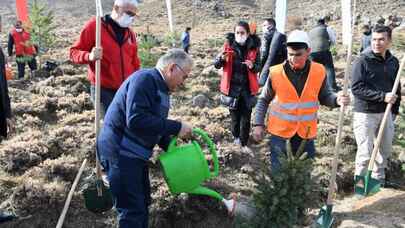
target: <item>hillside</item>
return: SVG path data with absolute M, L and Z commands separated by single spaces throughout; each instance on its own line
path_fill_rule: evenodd
M 93 171 L 94 163 L 94 113 L 89 93 L 89 84 L 86 78 L 86 66 L 73 65 L 68 58 L 68 49 L 78 36 L 84 23 L 95 13 L 93 1 L 71 0 L 43 0 L 55 13 L 57 44 L 43 58 L 57 61 L 64 75 L 55 75 L 24 80 L 13 80 L 8 83 L 16 126 L 9 138 L 0 143 L 0 208 L 16 213 L 20 219 L 0 225 L 5 228 L 43 228 L 55 226 L 74 178 L 83 159 L 87 157 L 90 161 L 83 175 L 81 183 L 73 198 L 65 223 L 65 228 L 113 227 L 117 224 L 114 211 L 101 214 L 93 214 L 85 209 L 80 191 Z M 254 180 L 267 157 L 268 141 L 258 144 L 251 142 L 252 154 L 243 153 L 234 143 L 229 129 L 230 119 L 228 110 L 219 105 L 219 72 L 212 67 L 212 61 L 222 45 L 224 34 L 232 30 L 235 23 L 240 19 L 259 22 L 270 15 L 272 0 L 173 0 L 173 12 L 176 32 L 180 32 L 187 26 L 193 26 L 191 34 L 192 44 L 191 53 L 195 61 L 195 66 L 184 88 L 173 96 L 171 118 L 186 120 L 208 132 L 216 144 L 220 163 L 220 176 L 206 184 L 227 197 L 234 191 L 241 200 L 250 201 L 256 187 Z M 350 107 L 346 114 L 341 156 L 339 157 L 338 190 L 336 205 L 336 227 L 373 227 L 390 228 L 405 227 L 405 191 L 385 189 L 373 197 L 360 200 L 353 196 L 353 172 L 356 147 L 351 122 L 352 111 Z M 153 201 L 150 209 L 151 227 L 162 228 L 238 227 L 237 221 L 227 216 L 224 206 L 212 198 L 200 196 L 171 196 L 163 179 L 156 157 L 150 162 L 150 171 Z M 338 111 L 322 108 L 320 112 L 320 124 L 316 146 L 318 153 L 312 173 L 318 185 L 312 192 L 319 202 L 325 200 L 336 131 Z M 168 28 L 165 0 L 145 0 L 140 6 L 140 17 L 135 23 L 134 30 L 140 34 L 150 33 L 162 42 L 160 46 L 152 48 L 151 52 L 158 55 L 169 49 L 165 41 Z M 288 4 L 290 20 L 298 18 L 303 19 L 303 28 L 309 29 L 319 16 L 332 15 L 331 26 L 340 32 L 340 1 L 322 0 L 291 0 Z M 405 19 L 405 0 L 357 0 L 356 16 L 359 22 L 368 19 L 374 21 L 380 16 L 397 15 Z M 400 168 L 405 162 L 405 105 L 396 121 L 397 129 L 393 156 L 388 174 L 405 189 L 405 171 Z M 7 33 L 15 19 L 13 0 L 1 0 L 0 13 L 3 17 L 3 31 L 0 37 L 1 48 L 6 49 Z M 398 28 L 394 32 L 393 52 L 399 57 L 405 48 L 405 29 Z M 343 77 L 345 51 L 339 41 L 335 58 L 337 75 L 340 85 Z M 113 0 L 103 0 L 105 14 L 110 11 Z M 318 210 L 317 206 L 309 211 L 308 221 L 312 221 Z M 358 46 L 359 33 L 355 33 L 355 46 Z M 306 222 L 303 226 L 309 227 L 312 223 Z

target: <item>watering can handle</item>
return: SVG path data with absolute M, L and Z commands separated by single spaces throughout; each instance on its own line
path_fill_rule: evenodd
M 219 161 L 218 159 L 216 150 L 215 145 L 209 137 L 207 133 L 201 129 L 199 128 L 194 128 L 193 130 L 193 134 L 195 134 L 201 136 L 206 144 L 208 145 L 210 153 L 211 153 L 213 161 L 214 169 L 211 173 L 210 172 L 211 177 L 215 177 L 219 175 Z M 177 137 L 174 137 L 171 141 L 168 147 L 168 150 L 166 151 L 171 151 L 172 149 L 170 148 L 175 148 L 177 143 Z
M 209 149 L 210 152 L 212 156 L 214 169 L 211 173 L 211 177 L 215 177 L 219 175 L 219 162 L 215 145 L 206 132 L 199 128 L 194 128 L 193 131 L 194 134 L 201 136 L 206 144 L 208 145 Z

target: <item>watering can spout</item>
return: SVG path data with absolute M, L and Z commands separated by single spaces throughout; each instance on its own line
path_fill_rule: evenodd
M 212 190 L 205 187 L 199 186 L 188 193 L 199 195 L 206 195 L 217 199 L 222 201 L 223 199 L 223 197 L 218 193 Z
M 235 211 L 236 205 L 236 194 L 232 194 L 232 199 L 227 199 L 223 198 L 220 194 L 212 190 L 205 187 L 200 186 L 188 193 L 202 195 L 206 195 L 217 199 L 221 201 L 226 207 L 229 215 L 233 216 Z

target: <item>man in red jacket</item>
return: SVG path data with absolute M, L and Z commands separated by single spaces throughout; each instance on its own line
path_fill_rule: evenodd
M 15 24 L 14 28 L 10 32 L 8 40 L 8 53 L 10 60 L 13 55 L 13 46 L 15 50 L 16 60 L 18 71 L 18 78 L 20 79 L 24 78 L 25 68 L 26 62 L 31 70 L 31 73 L 37 69 L 37 65 L 35 57 L 37 52 L 36 49 L 32 43 L 30 33 L 22 28 L 22 21 L 18 20 Z
M 133 22 L 137 13 L 138 0 L 115 0 L 113 7 L 112 13 L 106 15 L 102 18 L 101 33 L 101 44 L 102 48 L 99 49 L 95 48 L 95 43 L 96 21 L 95 17 L 91 18 L 86 24 L 81 33 L 79 38 L 70 49 L 70 58 L 74 63 L 81 64 L 89 64 L 88 77 L 91 83 L 91 97 L 94 102 L 95 94 L 95 61 L 101 59 L 101 105 L 105 114 L 117 90 L 127 77 L 140 68 L 140 62 L 137 49 L 136 34 L 129 28 Z

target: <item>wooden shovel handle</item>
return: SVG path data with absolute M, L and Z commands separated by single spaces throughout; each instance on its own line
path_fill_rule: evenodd
M 84 169 L 87 162 L 87 159 L 85 159 L 82 163 L 82 164 L 76 176 L 65 203 L 63 210 L 58 220 L 58 222 L 56 228 L 62 228 L 69 206 L 77 185 L 79 181 Z
M 332 205 L 333 197 L 333 196 L 335 192 L 335 186 L 338 163 L 338 157 L 340 149 L 343 129 L 344 115 L 346 106 L 341 104 L 340 108 L 337 133 L 335 143 L 334 151 L 334 155 L 332 163 L 332 168 L 331 175 L 329 183 L 327 203 L 328 205 Z M 343 93 L 344 95 L 348 95 L 348 81 L 350 69 L 350 67 L 352 59 L 352 42 L 350 42 L 348 46 L 347 55 L 346 65 L 344 77 L 343 89 Z
M 100 93 L 101 81 L 100 77 L 101 67 L 101 60 L 96 60 L 95 65 L 96 86 L 95 91 L 95 126 L 96 138 L 98 137 L 100 129 L 100 106 L 101 108 L 100 99 Z M 96 45 L 95 43 L 96 48 L 100 48 L 101 46 L 101 18 L 103 15 L 102 9 L 101 0 L 96 0 L 96 35 L 95 33 L 96 39 Z M 101 168 L 99 160 L 97 153 L 97 147 L 96 150 L 96 175 L 98 180 L 102 179 L 101 178 Z M 102 197 L 102 192 L 101 188 L 97 186 L 98 195 Z

